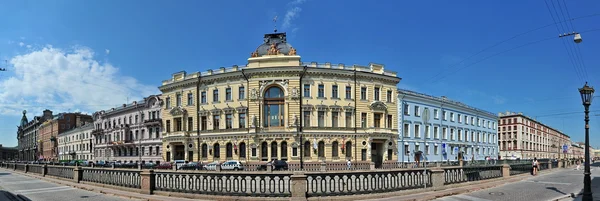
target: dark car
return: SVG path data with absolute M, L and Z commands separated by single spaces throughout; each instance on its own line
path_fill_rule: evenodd
M 172 169 L 172 164 L 170 163 L 162 163 L 155 167 L 157 169 Z
M 179 168 L 181 170 L 201 170 L 203 169 L 203 165 L 197 162 L 190 162 L 184 165 Z
M 257 167 L 257 170 L 263 170 L 263 171 L 267 170 L 267 168 L 270 164 L 273 168 L 273 170 L 288 170 L 288 165 L 286 161 L 280 160 L 274 160 L 273 162 L 269 162 L 269 163 L 265 165 L 261 165 Z

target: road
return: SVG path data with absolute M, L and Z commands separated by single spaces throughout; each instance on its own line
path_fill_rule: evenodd
M 15 195 L 20 195 L 32 201 L 54 201 L 77 200 L 102 201 L 119 201 L 132 200 L 124 198 L 111 196 L 71 187 L 57 184 L 34 178 L 12 173 L 5 170 L 0 169 L 0 189 L 10 192 Z M 0 198 L 2 198 L 1 194 Z
M 475 192 L 436 199 L 436 201 L 506 201 L 523 200 L 540 201 L 553 200 L 572 193 L 578 194 L 583 188 L 583 167 L 581 170 L 569 169 L 560 170 L 547 174 L 531 177 L 525 180 Z M 600 179 L 600 168 L 596 167 L 591 167 L 592 178 Z

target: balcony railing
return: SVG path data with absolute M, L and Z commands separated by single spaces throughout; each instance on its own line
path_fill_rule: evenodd
M 160 119 L 147 119 L 149 120 L 144 120 L 144 125 L 146 126 L 161 125 L 162 125 L 162 120 Z

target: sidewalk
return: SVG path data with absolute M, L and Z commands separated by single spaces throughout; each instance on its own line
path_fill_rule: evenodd
M 200 199 L 191 199 L 175 197 L 164 196 L 156 195 L 150 195 L 133 192 L 114 189 L 112 188 L 107 188 L 94 185 L 91 185 L 62 180 L 49 177 L 44 177 L 37 175 L 30 174 L 26 174 L 22 172 L 17 172 L 10 170 L 10 172 L 30 177 L 48 181 L 59 184 L 90 191 L 105 194 L 111 195 L 133 199 L 138 199 L 150 201 L 194 201 Z M 0 193 L 0 201 L 4 201 L 2 196 Z M 8 200 L 13 200 L 11 199 L 5 199 Z
M 468 193 L 485 189 L 492 188 L 506 184 L 512 183 L 524 180 L 533 177 L 531 174 L 524 174 L 516 176 L 505 179 L 503 178 L 494 179 L 494 181 L 483 181 L 479 183 L 474 182 L 460 183 L 464 185 L 460 186 L 452 187 L 448 189 L 437 191 L 430 191 L 422 193 L 418 193 L 407 195 L 398 196 L 390 197 L 385 197 L 374 199 L 368 199 L 362 201 L 395 201 L 399 200 L 408 201 L 425 201 L 432 200 L 443 197 L 455 195 Z M 557 168 L 547 171 L 538 172 L 540 176 L 541 175 L 550 174 L 558 170 L 561 170 L 561 168 Z

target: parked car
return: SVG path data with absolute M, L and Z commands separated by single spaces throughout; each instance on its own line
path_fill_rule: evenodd
M 201 170 L 203 169 L 203 165 L 201 163 L 195 162 L 192 162 L 188 163 L 178 168 L 181 170 Z
M 155 167 L 157 169 L 172 169 L 172 164 L 170 163 L 162 163 Z
M 221 165 L 221 170 L 233 170 L 237 171 L 239 170 L 243 170 L 244 168 L 243 164 L 239 161 L 235 160 L 230 160 L 228 161 L 227 161 L 222 164 Z
M 203 169 L 206 170 L 212 170 L 212 171 L 216 170 L 216 166 L 220 164 L 218 163 L 220 162 L 217 161 L 213 162 L 203 166 Z
M 257 169 L 257 170 L 262 171 L 266 171 L 268 168 L 268 166 L 272 166 L 273 168 L 273 170 L 288 170 L 288 165 L 286 161 L 280 160 L 276 160 L 272 162 L 268 162 L 267 164 L 258 166 Z

